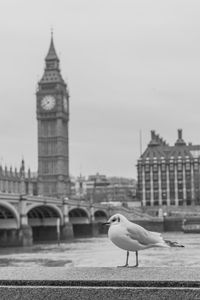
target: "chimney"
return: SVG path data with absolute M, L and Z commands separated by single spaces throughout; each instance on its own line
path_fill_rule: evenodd
M 186 144 L 182 137 L 182 129 L 178 129 L 178 138 L 175 144 L 177 146 L 181 146 L 186 145 Z
M 160 143 L 159 142 L 160 138 L 158 134 L 155 135 L 156 142 Z
M 151 130 L 151 139 L 153 140 L 155 137 L 155 131 L 153 130 Z
M 178 129 L 178 139 L 181 140 L 182 140 L 182 129 Z

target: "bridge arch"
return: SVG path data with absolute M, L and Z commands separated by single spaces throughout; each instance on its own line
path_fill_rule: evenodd
M 69 221 L 73 224 L 88 224 L 90 220 L 88 211 L 86 209 L 82 208 L 75 207 L 77 208 L 73 208 L 69 210 Z
M 62 212 L 58 206 L 51 204 L 46 205 L 40 204 L 41 205 L 35 204 L 28 207 L 27 212 L 26 211 L 29 220 L 32 219 L 38 219 L 42 220 L 43 218 L 43 225 L 45 217 L 47 219 L 51 218 L 54 219 L 60 218 L 60 224 L 63 225 L 63 216 Z
M 61 210 L 55 205 L 50 204 L 46 205 L 42 204 L 38 205 L 33 205 L 32 206 L 28 208 L 27 213 L 28 223 L 32 228 L 33 241 L 49 241 L 56 240 L 57 238 L 57 220 L 60 219 L 60 225 L 63 225 L 63 216 Z
M 104 210 L 98 209 L 96 210 L 95 210 L 94 214 L 94 218 L 96 222 L 106 222 L 107 218 L 108 220 L 108 215 Z
M 9 229 L 7 228 L 14 229 L 18 229 L 20 226 L 20 217 L 18 212 L 15 207 L 11 204 L 7 202 L 1 200 L 0 203 L 0 229 Z

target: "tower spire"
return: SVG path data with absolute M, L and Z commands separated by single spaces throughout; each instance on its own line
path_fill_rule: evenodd
M 53 29 L 51 29 L 51 40 L 49 50 L 45 60 L 48 61 L 56 60 L 59 61 L 59 59 L 56 53 L 56 52 L 53 39 Z
M 45 68 L 44 73 L 41 80 L 39 81 L 39 85 L 44 84 L 60 83 L 66 85 L 64 81 L 60 72 L 59 62 L 60 62 L 55 49 L 53 37 L 53 29 L 51 29 L 51 35 L 50 46 L 47 55 L 45 59 Z

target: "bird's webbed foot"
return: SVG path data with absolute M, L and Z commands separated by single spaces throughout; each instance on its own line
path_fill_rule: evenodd
M 136 268 L 140 265 L 138 264 L 131 266 L 127 266 L 130 268 Z
M 126 265 L 117 266 L 118 268 L 122 268 L 129 267 L 129 265 L 128 264 L 124 264 Z
M 118 267 L 122 268 L 129 267 L 128 263 L 129 255 L 129 251 L 127 251 L 126 261 L 125 265 L 119 266 Z

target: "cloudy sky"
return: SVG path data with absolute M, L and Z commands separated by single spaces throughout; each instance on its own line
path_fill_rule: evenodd
M 19 167 L 21 158 L 24 157 L 26 166 L 37 171 L 37 140 L 36 99 L 35 94 L 37 83 L 43 73 L 45 56 L 49 48 L 51 27 L 53 27 L 55 47 L 61 61 L 62 74 L 68 85 L 70 92 L 70 174 L 77 175 L 81 172 L 84 176 L 98 172 L 109 175 L 136 177 L 136 163 L 140 153 L 139 132 L 142 131 L 142 146 L 144 150 L 150 138 L 150 132 L 152 128 L 171 144 L 175 143 L 178 128 L 182 128 L 185 141 L 200 145 L 200 1 L 195 0 L 58 0 L 29 1 L 25 0 L 1 0 L 0 5 L 0 37 L 1 41 L 0 52 L 1 59 L 0 76 L 0 136 L 1 140 L 0 157 L 1 163 Z

